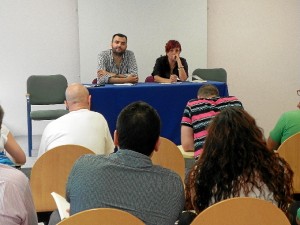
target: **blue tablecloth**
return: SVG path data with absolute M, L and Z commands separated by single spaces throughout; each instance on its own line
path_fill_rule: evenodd
M 189 100 L 197 97 L 197 92 L 200 86 L 207 83 L 215 85 L 218 89 L 221 96 L 228 96 L 228 91 L 227 84 L 222 82 L 207 82 L 203 83 L 184 82 L 180 83 L 169 84 L 151 83 L 140 83 L 131 86 L 121 85 L 114 85 L 110 84 L 100 87 L 87 87 L 91 95 L 91 110 L 101 113 L 107 120 L 112 136 L 116 126 L 117 116 L 124 107 L 130 103 L 140 100 L 146 102 L 155 108 L 160 116 L 161 120 L 161 136 L 165 137 L 171 140 L 176 144 L 180 144 L 180 124 L 183 112 L 187 102 Z

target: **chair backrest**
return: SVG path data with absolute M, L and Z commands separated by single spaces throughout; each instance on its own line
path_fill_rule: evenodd
M 31 171 L 30 180 L 30 184 L 32 192 L 34 202 L 37 212 L 43 212 L 52 211 L 57 208 L 55 203 L 51 195 L 51 192 L 55 192 L 65 197 L 67 179 L 75 161 L 81 156 L 85 154 L 95 154 L 94 152 L 82 146 L 76 145 L 62 145 L 47 151 L 42 155 L 37 160 L 33 166 Z
M 63 220 L 56 225 L 113 225 L 144 225 L 146 224 L 133 215 L 127 212 L 121 210 L 110 208 L 98 208 L 96 209 L 92 209 L 83 211 L 75 214 L 66 219 Z
M 227 73 L 225 69 L 221 68 L 206 69 L 202 69 L 198 68 L 193 71 L 192 81 L 193 80 L 197 79 L 193 76 L 197 76 L 204 80 L 216 81 L 223 82 L 227 83 Z
M 185 162 L 182 154 L 176 144 L 169 140 L 169 139 L 162 137 L 160 137 L 160 146 L 158 151 L 153 153 L 151 159 L 154 165 L 155 164 L 164 167 L 176 172 L 181 178 L 184 183 L 185 175 Z
M 67 79 L 62 75 L 57 74 L 59 75 L 34 75 L 30 76 L 27 80 L 27 93 L 29 94 L 30 102 L 31 105 L 41 105 L 56 104 L 60 104 L 64 103 L 65 97 L 65 91 L 67 87 Z
M 241 197 L 224 200 L 213 205 L 209 207 L 200 213 L 194 220 L 190 225 L 290 225 L 289 221 L 283 211 L 273 204 L 264 200 L 259 199 L 255 198 Z
M 277 151 L 280 156 L 285 159 L 290 166 L 294 173 L 293 182 L 294 193 L 300 193 L 300 132 L 299 132 L 290 137 L 283 142 L 279 147 Z
M 150 76 L 147 76 L 145 80 L 145 82 L 154 82 L 154 78 L 151 74 Z

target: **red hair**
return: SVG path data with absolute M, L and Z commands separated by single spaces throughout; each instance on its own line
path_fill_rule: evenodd
M 181 53 L 181 46 L 179 42 L 175 40 L 170 40 L 166 43 L 165 50 L 167 54 L 171 49 L 175 48 L 179 48 L 179 49 Z

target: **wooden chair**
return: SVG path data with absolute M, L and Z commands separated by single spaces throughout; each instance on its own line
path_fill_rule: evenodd
M 284 212 L 279 209 L 278 207 L 271 203 L 261 199 L 244 197 L 238 197 L 225 200 L 217 203 L 209 207 L 199 214 L 190 225 L 290 225 L 290 223 Z
M 184 182 L 185 176 L 185 162 L 183 156 L 180 151 L 176 144 L 169 140 L 169 139 L 162 137 L 160 137 L 160 142 L 161 140 L 160 146 L 158 151 L 153 153 L 152 157 L 151 157 L 153 164 L 159 165 L 174 171 L 180 176 L 183 182 Z
M 290 166 L 294 173 L 293 182 L 294 193 L 296 194 L 300 194 L 300 132 L 299 132 L 290 137 L 283 142 L 279 147 L 277 151 L 280 156 L 285 159 Z
M 133 215 L 127 212 L 121 210 L 110 208 L 99 208 L 95 209 L 92 209 L 83 211 L 75 214 L 66 219 L 63 220 L 56 225 L 102 225 L 100 224 L 107 225 L 144 225 L 146 224 Z
M 32 168 L 30 178 L 30 184 L 32 192 L 34 202 L 35 206 L 37 212 L 46 212 L 53 211 L 57 208 L 55 203 L 51 195 L 51 192 L 55 192 L 65 197 L 67 179 L 75 161 L 81 156 L 85 154 L 95 154 L 94 152 L 82 146 L 76 145 L 63 145 L 47 151 L 40 157 L 36 161 Z

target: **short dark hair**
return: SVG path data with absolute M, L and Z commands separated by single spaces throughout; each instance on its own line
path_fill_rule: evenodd
M 127 36 L 126 35 L 119 33 L 115 33 L 117 34 L 114 34 L 112 38 L 112 43 L 113 41 L 115 36 L 121 37 L 126 39 L 126 44 L 127 42 Z
M 197 95 L 198 96 L 203 97 L 201 98 L 206 98 L 213 95 L 215 96 L 219 96 L 219 92 L 216 86 L 209 84 L 205 84 L 199 88 Z
M 142 101 L 138 101 L 130 104 L 123 109 L 119 115 L 117 121 L 116 128 L 118 135 L 118 141 L 120 149 L 126 149 L 141 153 L 145 155 L 150 156 L 154 149 L 156 143 L 160 135 L 160 119 L 158 114 L 154 108 L 148 104 Z
M 1 106 L 0 104 L 0 130 L 1 128 L 4 115 L 4 112 L 2 107 Z

